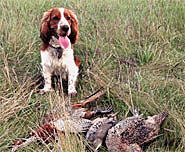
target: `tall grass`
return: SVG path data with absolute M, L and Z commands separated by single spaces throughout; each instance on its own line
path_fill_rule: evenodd
M 169 101 L 169 116 L 161 126 L 160 135 L 157 139 L 142 147 L 144 151 L 161 151 L 165 152 L 169 151 L 184 151 L 185 143 L 185 82 L 185 23 L 185 16 L 184 12 L 185 8 L 185 1 L 181 0 L 167 0 L 160 1 L 130 0 L 126 1 L 118 0 L 78 0 L 74 1 L 70 0 L 59 0 L 51 1 L 37 0 L 33 1 L 21 0 L 2 0 L 0 3 L 0 94 L 0 151 L 9 151 L 13 143 L 17 138 L 24 137 L 28 137 L 31 130 L 38 128 L 47 112 L 52 111 L 56 111 L 56 107 L 62 104 L 66 98 L 66 94 L 61 96 L 58 89 L 54 92 L 41 95 L 37 93 L 37 86 L 33 87 L 35 78 L 39 75 L 41 70 L 40 61 L 40 47 L 41 41 L 39 37 L 39 30 L 43 13 L 49 9 L 55 7 L 64 7 L 73 10 L 79 19 L 79 23 L 80 35 L 78 44 L 74 45 L 75 54 L 79 56 L 81 60 L 81 67 L 78 88 L 78 95 L 72 98 L 71 102 L 75 102 L 89 95 L 102 86 L 108 91 L 105 96 L 96 101 L 94 105 L 98 105 L 104 107 L 113 105 L 115 111 L 119 112 L 118 121 L 126 117 L 132 115 L 132 110 L 136 105 L 144 115 L 153 115 L 163 111 Z M 69 135 L 61 138 L 59 143 L 52 143 L 49 145 L 34 143 L 20 150 L 21 151 L 48 151 L 52 149 L 55 151 L 85 151 L 88 149 L 84 146 L 85 141 L 83 135 Z M 101 151 L 106 151 L 106 147 L 101 146 Z

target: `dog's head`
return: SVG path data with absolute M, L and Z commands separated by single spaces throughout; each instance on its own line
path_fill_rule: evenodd
M 49 44 L 49 42 L 52 36 L 59 37 L 63 37 L 67 36 L 70 40 L 71 44 L 75 44 L 77 42 L 78 38 L 79 31 L 78 30 L 78 21 L 76 15 L 70 10 L 63 8 L 53 8 L 45 12 L 42 20 L 42 24 L 40 30 L 40 37 L 45 44 Z

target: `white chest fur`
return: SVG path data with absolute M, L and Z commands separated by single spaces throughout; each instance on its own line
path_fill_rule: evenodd
M 41 65 L 47 68 L 47 71 L 53 72 L 60 69 L 61 68 L 66 68 L 66 65 L 72 64 L 70 63 L 73 59 L 74 61 L 73 50 L 68 48 L 69 49 L 67 49 L 62 50 L 61 48 L 62 53 L 60 58 L 59 56 L 59 52 L 57 52 L 55 48 L 52 48 L 50 47 L 44 51 L 41 51 Z
M 59 58 L 55 48 L 51 47 L 48 47 L 47 49 L 43 51 L 41 49 L 41 60 L 42 70 L 45 82 L 45 85 L 43 91 L 49 91 L 51 88 L 51 79 L 52 73 L 59 74 L 63 77 L 63 76 L 65 77 L 67 72 L 68 75 L 68 94 L 76 94 L 75 84 L 77 79 L 79 67 L 75 64 L 74 58 L 73 49 L 70 47 L 67 48 L 62 50 L 62 54 L 60 58 Z

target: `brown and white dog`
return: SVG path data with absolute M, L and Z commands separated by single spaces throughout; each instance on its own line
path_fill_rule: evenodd
M 76 15 L 70 10 L 63 8 L 53 8 L 44 13 L 44 16 L 42 20 L 42 24 L 40 30 L 40 37 L 42 41 L 41 50 L 40 49 L 41 55 L 41 59 L 42 71 L 45 82 L 44 88 L 41 90 L 45 92 L 52 90 L 51 83 L 51 77 L 53 73 L 56 74 L 63 75 L 64 77 L 65 73 L 67 73 L 68 83 L 68 95 L 75 95 L 77 92 L 75 87 L 77 79 L 80 64 L 80 60 L 75 56 L 74 55 L 72 43 L 73 44 L 77 43 L 79 31 L 78 30 L 78 21 Z

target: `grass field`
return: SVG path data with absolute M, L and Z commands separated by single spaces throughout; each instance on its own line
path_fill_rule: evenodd
M 118 121 L 132 115 L 132 110 L 135 106 L 139 107 L 144 116 L 153 115 L 163 111 L 169 101 L 169 114 L 165 122 L 161 125 L 160 136 L 148 144 L 142 147 L 143 151 L 150 152 L 170 152 L 175 151 L 180 152 L 185 150 L 185 0 L 130 0 L 126 1 L 120 0 L 39 0 L 32 1 L 24 0 L 1 0 L 0 3 L 0 151 L 5 152 L 9 151 L 15 140 L 21 137 L 28 137 L 30 132 L 39 127 L 45 114 L 50 111 L 55 111 L 57 105 L 61 105 L 64 101 L 67 95 L 61 97 L 57 88 L 55 92 L 40 95 L 37 91 L 37 87 L 32 87 L 35 79 L 41 73 L 40 58 L 40 49 L 41 41 L 39 36 L 41 21 L 44 12 L 53 7 L 64 7 L 73 10 L 78 17 L 80 34 L 78 44 L 74 45 L 75 53 L 81 59 L 81 67 L 78 88 L 78 95 L 72 98 L 71 102 L 76 102 L 95 92 L 98 88 L 103 87 L 107 90 L 106 95 L 95 101 L 93 105 L 101 107 L 114 106 L 114 112 L 119 112 L 118 117 Z M 49 151 L 54 149 L 54 151 L 75 152 L 89 151 L 83 143 L 85 139 L 83 135 L 69 135 L 60 140 L 64 143 L 52 143 L 48 145 L 34 143 L 18 150 L 23 151 Z M 99 151 L 106 152 L 106 147 L 102 146 Z

